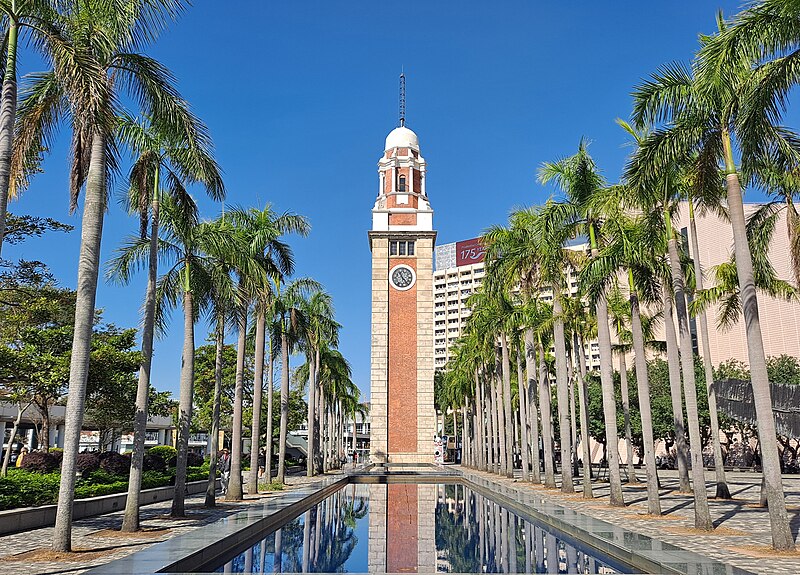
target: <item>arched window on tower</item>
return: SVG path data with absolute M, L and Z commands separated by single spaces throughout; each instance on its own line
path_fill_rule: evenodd
M 402 193 L 406 193 L 407 190 L 406 185 L 406 176 L 404 175 L 400 175 L 399 177 L 398 188 L 398 192 Z

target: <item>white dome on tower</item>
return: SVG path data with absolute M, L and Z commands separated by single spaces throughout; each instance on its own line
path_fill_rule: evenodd
M 403 126 L 401 126 L 391 131 L 386 139 L 385 146 L 385 150 L 396 148 L 410 148 L 418 152 L 419 148 L 418 137 L 413 131 Z

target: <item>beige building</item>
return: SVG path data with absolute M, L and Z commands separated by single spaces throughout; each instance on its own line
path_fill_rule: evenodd
M 763 341 L 767 357 L 784 354 L 800 357 L 800 302 L 779 300 L 759 293 L 758 299 Z M 700 263 L 704 271 L 704 283 L 707 288 L 714 284 L 713 266 L 729 260 L 733 250 L 733 237 L 730 223 L 711 213 L 696 216 Z M 709 349 L 712 361 L 715 366 L 731 357 L 749 364 L 743 320 L 728 330 L 717 328 L 719 316 L 718 309 L 714 307 L 708 310 L 709 338 Z M 790 258 L 790 248 L 787 230 L 785 209 L 776 224 L 769 252 L 769 258 L 779 278 L 789 281 L 794 284 Z M 683 203 L 680 210 L 678 228 L 688 239 L 688 203 Z M 745 204 L 745 214 L 750 214 L 757 208 L 758 204 Z M 701 355 L 705 353 L 699 341 L 698 350 Z M 690 255 L 695 256 L 689 243 Z
M 436 369 L 443 369 L 451 355 L 451 348 L 462 332 L 471 313 L 467 299 L 480 288 L 485 274 L 482 247 L 476 239 L 462 241 L 435 246 L 434 292 L 434 362 Z M 599 346 L 595 339 L 586 344 L 584 352 L 586 362 L 590 369 L 599 368 Z M 575 295 L 578 290 L 578 277 L 572 270 L 568 270 L 567 282 L 570 295 Z M 540 294 L 543 301 L 552 301 L 552 290 L 545 290 Z M 582 251 L 587 248 L 587 244 L 580 244 L 569 248 Z

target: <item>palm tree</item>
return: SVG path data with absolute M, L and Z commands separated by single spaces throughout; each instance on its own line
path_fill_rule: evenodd
M 184 501 L 186 477 L 186 465 L 193 394 L 194 368 L 194 324 L 200 312 L 211 300 L 212 290 L 219 272 L 215 262 L 230 250 L 243 250 L 247 247 L 242 243 L 233 246 L 229 228 L 217 222 L 198 223 L 196 211 L 188 211 L 171 196 L 164 196 L 161 200 L 160 211 L 160 236 L 158 242 L 159 256 L 174 262 L 157 282 L 156 291 L 157 306 L 155 322 L 161 329 L 165 329 L 165 312 L 181 304 L 184 321 L 184 337 L 178 413 L 178 429 L 175 491 L 171 515 L 179 517 L 185 516 Z M 110 262 L 110 274 L 124 278 L 150 262 L 150 238 L 132 238 L 118 251 L 118 255 Z
M 617 338 L 617 343 L 611 348 L 618 354 L 622 406 L 627 457 L 627 468 L 628 482 L 632 484 L 639 484 L 633 461 L 633 444 L 630 417 L 629 386 L 627 375 L 627 366 L 625 357 L 630 348 L 623 341 L 628 331 L 627 327 L 631 320 L 629 306 L 617 283 L 613 283 L 607 297 L 609 308 L 610 320 Z
M 691 468 L 695 506 L 695 528 L 703 530 L 712 530 L 713 526 L 708 505 L 697 402 L 694 366 L 694 357 L 686 299 L 686 287 L 684 271 L 680 255 L 677 235 L 674 231 L 672 220 L 682 193 L 680 175 L 677 165 L 664 167 L 661 173 L 657 193 L 652 193 L 648 190 L 631 189 L 632 193 L 637 194 L 638 204 L 650 213 L 662 212 L 664 220 L 664 231 L 671 278 L 672 297 L 678 325 L 678 342 L 681 371 L 690 442 Z
M 229 266 L 223 260 L 217 260 L 212 262 L 213 269 L 210 299 L 210 315 L 213 319 L 214 325 L 215 351 L 215 382 L 212 411 L 211 442 L 209 456 L 209 473 L 204 506 L 208 508 L 216 507 L 216 496 L 217 468 L 219 448 L 220 414 L 221 410 L 224 342 L 227 324 L 226 319 L 231 317 L 235 304 L 235 288 L 232 281 Z
M 591 479 L 591 468 L 590 439 L 588 423 L 588 393 L 586 377 L 587 373 L 585 350 L 585 341 L 595 338 L 596 326 L 582 298 L 573 297 L 567 300 L 565 319 L 568 330 L 572 335 L 572 351 L 578 365 L 576 374 L 578 393 L 580 427 L 581 437 L 581 450 L 583 497 L 587 499 L 593 498 Z
M 596 257 L 602 240 L 599 236 L 600 219 L 590 201 L 606 185 L 587 150 L 587 143 L 581 140 L 577 154 L 557 162 L 543 164 L 538 177 L 543 184 L 552 181 L 566 194 L 566 202 L 557 210 L 553 210 L 553 221 L 560 220 L 560 224 L 572 234 L 579 230 L 589 238 L 592 257 Z M 624 506 L 619 467 L 618 441 L 611 344 L 607 302 L 604 293 L 599 293 L 596 302 L 601 384 L 603 392 L 603 405 L 608 451 L 610 494 L 610 505 Z M 557 318 L 561 312 L 554 298 L 554 314 Z M 556 347 L 557 362 L 560 350 Z
M 797 164 L 792 144 L 793 136 L 773 124 L 786 93 L 779 83 L 762 82 L 776 69 L 768 63 L 754 70 L 752 52 L 737 47 L 737 38 L 747 38 L 740 27 L 734 32 L 719 18 L 720 33 L 711 38 L 705 37 L 694 67 L 694 75 L 678 64 L 663 69 L 641 89 L 635 104 L 634 118 L 639 126 L 661 121 L 664 126 L 649 136 L 645 145 L 640 147 L 639 162 L 650 166 L 650 171 L 640 171 L 643 179 L 682 159 L 695 158 L 700 173 L 716 172 L 721 161 L 725 174 L 728 211 L 733 232 L 737 274 L 745 320 L 751 378 L 760 437 L 771 437 L 776 434 L 758 308 L 752 258 L 747 239 L 741 184 L 734 157 L 734 142 L 741 149 L 741 169 L 744 174 L 754 173 L 765 156 L 779 157 L 786 166 Z M 786 513 L 777 444 L 766 441 L 762 454 L 765 490 L 767 494 L 774 547 L 780 550 L 794 549 L 794 544 Z M 742 18 L 759 18 L 757 10 Z M 668 85 L 668 90 L 659 90 L 661 84 Z M 777 46 L 771 38 L 768 46 Z
M 231 475 L 225 499 L 233 501 L 242 499 L 241 464 L 242 414 L 243 384 L 248 312 L 253 301 L 257 303 L 256 352 L 261 364 L 256 366 L 257 381 L 254 390 L 253 428 L 256 433 L 252 438 L 251 458 L 255 457 L 255 465 L 251 467 L 251 492 L 257 493 L 258 445 L 258 419 L 260 415 L 261 393 L 263 389 L 263 351 L 265 343 L 267 309 L 275 305 L 276 289 L 282 278 L 293 273 L 294 263 L 291 248 L 280 239 L 283 234 L 293 232 L 306 235 L 309 229 L 307 219 L 290 213 L 276 214 L 268 204 L 263 210 L 253 209 L 248 210 L 236 209 L 229 213 L 233 233 L 240 233 L 247 249 L 244 253 L 230 252 L 238 280 L 238 308 L 237 313 L 238 331 L 236 380 L 234 404 L 231 457 Z
M 23 31 L 29 32 L 31 42 L 47 56 L 52 59 L 55 66 L 63 70 L 69 61 L 77 56 L 73 46 L 58 27 L 54 25 L 59 19 L 51 0 L 11 0 L 0 4 L 0 13 L 4 18 L 6 34 L 3 48 L 6 59 L 0 95 L 0 250 L 6 230 L 7 208 L 8 200 L 17 196 L 16 182 L 12 182 L 12 155 L 15 142 L 15 123 L 17 111 L 17 53 L 20 36 Z
M 334 310 L 331 296 L 324 292 L 316 292 L 309 297 L 305 311 L 309 323 L 307 337 L 307 357 L 309 365 L 309 398 L 308 407 L 307 476 L 313 476 L 316 472 L 319 464 L 317 460 L 319 428 L 315 425 L 318 417 L 316 410 L 317 399 L 321 391 L 320 386 L 320 351 L 323 346 L 338 347 L 338 331 L 341 326 L 334 319 Z
M 661 510 L 658 489 L 658 480 L 656 468 L 649 380 L 645 351 L 645 345 L 653 345 L 652 333 L 658 316 L 642 316 L 640 309 L 640 296 L 648 305 L 655 306 L 659 299 L 659 284 L 656 269 L 660 264 L 658 245 L 653 245 L 652 238 L 660 236 L 651 232 L 649 221 L 644 218 L 631 218 L 624 211 L 624 203 L 619 196 L 626 195 L 623 187 L 614 186 L 596 200 L 598 208 L 604 214 L 603 233 L 610 241 L 581 273 L 581 284 L 590 295 L 604 283 L 615 282 L 622 272 L 627 278 L 629 313 L 623 314 L 629 319 L 630 331 L 626 330 L 621 321 L 618 327 L 618 336 L 623 329 L 622 338 L 625 348 L 631 342 L 634 353 L 639 409 L 641 418 L 648 497 L 648 514 L 660 516 Z M 678 387 L 678 403 L 680 407 L 680 387 Z
M 86 187 L 78 274 L 75 324 L 65 425 L 64 453 L 53 547 L 57 552 L 71 549 L 72 504 L 74 499 L 75 468 L 82 425 L 97 283 L 100 265 L 100 248 L 109 174 L 109 158 L 113 157 L 115 112 L 119 89 L 127 90 L 144 115 L 156 118 L 176 118 L 184 104 L 175 89 L 169 72 L 156 61 L 137 52 L 179 13 L 184 4 L 181 0 L 128 0 L 123 7 L 117 2 L 86 2 L 73 0 L 59 3 L 59 13 L 51 25 L 72 42 L 70 55 L 50 45 L 54 70 L 34 77 L 28 94 L 18 109 L 18 125 L 11 171 L 13 179 L 23 185 L 36 168 L 38 151 L 46 148 L 56 126 L 67 114 L 71 117 L 73 129 L 73 157 L 70 183 L 72 210 L 76 207 L 81 188 Z
M 286 439 L 288 432 L 289 368 L 289 359 L 291 352 L 297 349 L 307 334 L 308 320 L 303 310 L 306 306 L 305 301 L 311 294 L 322 289 L 321 285 L 317 282 L 308 278 L 300 278 L 289 282 L 282 290 L 279 283 L 275 299 L 276 320 L 272 327 L 274 340 L 280 342 L 282 371 L 281 376 L 281 412 L 279 438 L 279 453 L 276 480 L 280 483 L 285 483 L 285 463 Z
M 141 219 L 141 238 L 146 237 L 148 220 L 150 218 L 150 252 L 148 266 L 148 281 L 143 312 L 142 345 L 142 362 L 140 367 L 136 401 L 136 415 L 134 423 L 134 443 L 125 512 L 121 530 L 130 532 L 139 530 L 139 501 L 150 383 L 150 372 L 153 349 L 158 253 L 159 206 L 164 182 L 177 203 L 192 213 L 196 208 L 183 183 L 201 182 L 213 198 L 218 200 L 224 198 L 224 188 L 219 169 L 212 156 L 210 139 L 202 123 L 186 108 L 180 122 L 170 125 L 160 122 L 139 122 L 129 116 L 122 116 L 119 128 L 119 137 L 137 156 L 130 174 L 128 203 L 132 211 L 138 211 Z M 124 275 L 115 279 L 127 284 L 130 279 Z

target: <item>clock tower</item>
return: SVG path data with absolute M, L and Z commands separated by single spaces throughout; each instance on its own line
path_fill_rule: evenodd
M 433 251 L 436 234 L 431 223 L 433 214 L 426 191 L 426 163 L 421 154 L 417 135 L 405 126 L 401 107 L 400 126 L 387 135 L 384 152 L 378 163 L 379 182 L 378 193 L 372 212 L 372 230 L 368 233 L 372 258 L 371 384 L 371 457 L 375 463 L 432 463 L 435 437 L 433 334 Z

